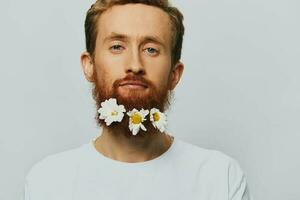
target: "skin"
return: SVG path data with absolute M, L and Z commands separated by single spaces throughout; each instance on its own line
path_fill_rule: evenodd
M 118 79 L 123 78 L 130 73 L 142 76 L 147 79 L 152 81 L 155 86 L 160 87 L 167 86 L 171 91 L 175 88 L 179 81 L 183 72 L 184 66 L 181 62 L 177 62 L 172 68 L 171 63 L 171 22 L 168 15 L 162 10 L 155 7 L 142 4 L 127 4 L 114 6 L 102 14 L 98 22 L 98 32 L 94 57 L 87 52 L 83 52 L 81 56 L 82 69 L 87 80 L 93 82 L 93 74 L 97 72 L 97 78 L 99 82 L 105 82 L 110 89 L 114 81 Z M 102 134 L 95 142 L 95 148 L 104 155 L 115 160 L 126 162 L 141 162 L 153 159 L 161 155 L 169 148 L 172 143 L 172 138 L 167 133 L 159 134 L 150 134 L 145 137 L 137 137 L 127 138 L 122 134 L 111 134 L 108 127 L 103 127 Z M 120 93 L 126 97 L 130 98 L 129 94 L 129 90 L 135 90 L 139 91 L 141 95 L 148 93 L 148 89 L 140 85 L 132 84 L 118 87 Z

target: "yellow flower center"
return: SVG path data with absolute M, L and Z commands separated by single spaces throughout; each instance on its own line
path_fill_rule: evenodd
M 140 124 L 142 122 L 142 118 L 140 114 L 136 112 L 131 116 L 131 120 L 133 124 Z
M 116 111 L 114 111 L 110 113 L 112 114 L 110 115 L 114 116 L 118 115 L 118 112 Z
M 160 117 L 159 113 L 157 112 L 156 111 L 153 115 L 154 122 L 155 121 L 159 121 Z

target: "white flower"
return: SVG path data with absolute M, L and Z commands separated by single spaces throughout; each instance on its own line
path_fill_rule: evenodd
M 134 109 L 128 112 L 127 111 L 127 115 L 131 118 L 129 118 L 129 128 L 133 135 L 136 135 L 139 131 L 141 129 L 145 131 L 148 130 L 145 127 L 142 123 L 143 122 L 147 119 L 144 118 L 149 114 L 149 111 L 147 110 L 141 109 L 139 112 L 138 110 L 134 108 Z
M 124 116 L 124 112 L 126 112 L 126 111 L 123 105 L 118 105 L 116 99 L 112 98 L 108 99 L 110 100 L 105 100 L 105 101 L 101 103 L 101 108 L 97 109 L 100 114 L 99 119 L 104 119 L 106 123 L 107 127 L 108 126 L 113 122 L 121 122 Z
M 166 115 L 158 110 L 159 109 L 153 108 L 150 111 L 150 121 L 151 121 L 153 126 L 158 129 L 159 129 L 160 132 L 164 132 L 166 128 L 167 121 L 166 119 Z

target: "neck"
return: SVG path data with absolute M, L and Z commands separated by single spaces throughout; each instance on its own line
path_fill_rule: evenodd
M 147 133 L 142 136 L 136 135 L 137 136 L 126 137 L 125 134 L 120 133 L 116 134 L 111 131 L 108 127 L 103 127 L 101 136 L 97 138 L 94 144 L 97 151 L 105 156 L 118 161 L 134 163 L 137 162 L 142 162 L 146 161 L 151 160 L 159 156 L 169 149 L 172 144 L 173 137 L 165 133 Z

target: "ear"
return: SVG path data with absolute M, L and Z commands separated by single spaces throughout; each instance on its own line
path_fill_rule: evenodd
M 94 71 L 94 66 L 93 61 L 91 55 L 87 52 L 83 52 L 81 55 L 80 59 L 81 61 L 81 66 L 84 73 L 86 79 L 90 82 L 94 82 L 94 77 L 93 79 Z
M 176 86 L 180 80 L 184 69 L 184 64 L 182 62 L 178 61 L 173 68 L 170 75 L 171 80 L 170 87 L 171 87 L 170 90 L 173 90 Z

